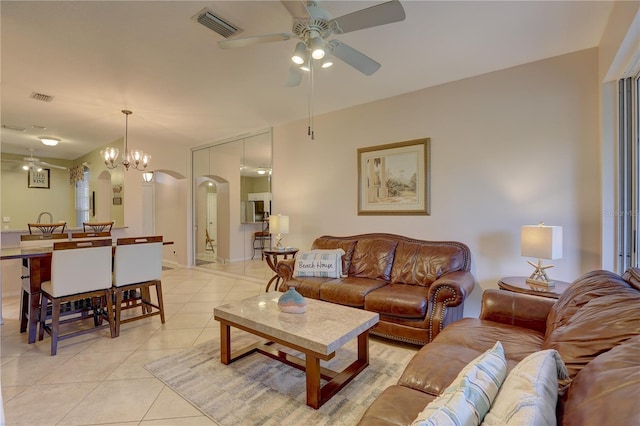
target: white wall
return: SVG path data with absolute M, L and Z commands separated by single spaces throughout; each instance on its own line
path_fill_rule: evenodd
M 165 241 L 173 241 L 174 245 L 165 247 L 163 251 L 163 259 L 184 265 L 187 265 L 187 246 L 190 241 L 190 221 L 188 220 L 190 187 L 188 178 L 190 166 L 190 149 L 179 145 L 162 145 L 154 144 L 152 140 L 135 144 L 138 148 L 150 153 L 152 157 L 148 170 L 160 172 L 154 176 L 156 233 L 163 235 Z M 143 182 L 141 172 L 131 169 L 124 173 L 124 223 L 127 227 L 125 235 L 134 236 L 143 235 L 143 197 L 142 190 Z
M 598 85 L 598 60 L 596 48 L 479 76 L 315 117 L 315 142 L 306 137 L 306 120 L 274 128 L 274 209 L 290 216 L 290 230 L 285 244 L 307 249 L 315 237 L 326 234 L 343 236 L 371 232 L 389 232 L 427 240 L 458 240 L 470 246 L 473 258 L 473 272 L 478 284 L 465 309 L 465 316 L 477 316 L 482 289 L 497 287 L 496 281 L 502 276 L 530 274 L 530 267 L 520 255 L 520 226 L 540 222 L 562 226 L 564 233 L 564 258 L 553 262 L 556 266 L 549 271 L 552 278 L 569 281 L 600 265 L 600 218 Z M 431 137 L 431 216 L 357 216 L 357 148 L 425 137 Z

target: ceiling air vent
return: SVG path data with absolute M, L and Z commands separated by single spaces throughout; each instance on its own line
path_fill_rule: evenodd
M 52 96 L 35 92 L 31 92 L 30 98 L 38 101 L 46 102 L 50 102 L 55 98 Z
M 236 26 L 228 22 L 222 18 L 216 15 L 212 11 L 205 9 L 196 15 L 196 20 L 201 24 L 226 38 L 228 38 L 234 35 L 240 31 Z

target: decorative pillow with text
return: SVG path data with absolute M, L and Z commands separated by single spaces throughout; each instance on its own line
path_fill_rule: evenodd
M 342 257 L 345 253 L 343 249 L 318 249 L 320 250 L 300 251 L 296 254 L 294 265 L 293 277 L 319 277 L 340 278 L 342 275 Z

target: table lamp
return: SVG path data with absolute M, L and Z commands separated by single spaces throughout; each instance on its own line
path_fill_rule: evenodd
M 552 265 L 542 265 L 542 259 L 554 260 L 562 258 L 562 227 L 558 226 L 545 226 L 542 222 L 538 225 L 526 225 L 521 227 L 521 256 L 528 257 L 538 258 L 537 264 L 531 261 L 527 262 L 535 268 L 533 273 L 525 280 L 529 284 L 550 287 L 554 285 L 554 282 L 550 280 L 545 270 L 554 266 Z
M 289 217 L 278 214 L 276 215 L 271 215 L 269 218 L 269 232 L 272 234 L 276 234 L 276 249 L 282 249 L 283 247 L 281 243 L 283 233 L 284 234 L 288 234 L 289 230 Z

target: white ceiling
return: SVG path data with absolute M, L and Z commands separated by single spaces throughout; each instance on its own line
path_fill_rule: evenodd
M 296 39 L 231 50 L 218 49 L 216 42 L 224 38 L 190 19 L 206 6 L 244 30 L 238 37 L 291 31 L 291 16 L 279 1 L 1 1 L 1 125 L 26 128 L 25 132 L 1 129 L 1 151 L 24 154 L 34 147 L 36 156 L 73 159 L 124 136 L 124 108 L 134 111 L 129 120 L 129 146 L 135 146 L 137 141 L 167 142 L 192 147 L 307 117 L 309 85 L 306 80 L 297 88 L 284 87 Z M 581 1 L 402 1 L 407 17 L 405 21 L 337 36 L 341 40 L 383 64 L 380 70 L 369 78 L 339 60 L 330 70 L 316 70 L 314 105 L 315 114 L 331 111 L 598 45 L 612 6 L 612 2 Z M 373 1 L 320 1 L 321 5 L 335 17 L 381 3 Z M 63 140 L 55 149 L 43 146 L 35 137 L 46 134 Z M 32 91 L 54 96 L 50 104 L 29 99 Z

